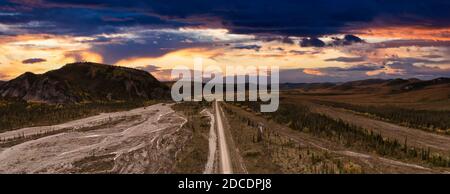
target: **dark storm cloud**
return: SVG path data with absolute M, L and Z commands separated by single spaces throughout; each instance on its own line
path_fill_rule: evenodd
M 94 44 L 91 50 L 102 55 L 106 63 L 113 64 L 117 62 L 122 59 L 137 57 L 159 57 L 171 51 L 187 48 L 198 47 L 207 47 L 211 46 L 209 43 L 198 40 L 193 40 L 192 42 L 188 42 L 184 41 L 187 35 L 180 34 L 162 33 L 156 32 L 150 31 L 152 32 L 143 32 L 134 34 L 138 37 L 130 39 L 121 40 L 117 42 L 111 42 L 107 44 Z
M 19 14 L 0 15 L 0 23 L 14 25 L 16 25 L 30 33 L 43 33 L 67 35 L 92 35 L 106 33 L 114 33 L 123 27 L 141 26 L 154 27 L 180 27 L 184 25 L 179 22 L 166 20 L 143 13 L 117 9 L 95 9 L 83 7 L 72 7 L 68 5 L 59 7 L 53 7 L 41 6 L 28 3 L 29 8 L 18 8 Z
M 32 58 L 24 60 L 21 62 L 24 64 L 32 64 L 45 62 L 48 60 L 41 58 Z
M 303 38 L 300 42 L 300 46 L 305 47 L 316 47 L 335 46 L 348 46 L 357 43 L 365 43 L 365 41 L 358 37 L 354 35 L 345 35 L 343 38 L 333 37 L 333 41 L 326 43 L 323 41 L 315 37 L 309 38 Z
M 358 62 L 362 62 L 366 60 L 366 57 L 336 57 L 338 58 L 333 58 L 327 59 L 324 61 L 329 61 L 344 62 L 349 63 Z
M 441 58 L 444 56 L 439 55 L 432 54 L 428 55 L 425 55 L 421 57 L 433 59 L 437 58 Z
M 257 39 L 263 41 L 269 42 L 273 41 L 277 41 L 281 43 L 288 44 L 295 44 L 294 40 L 289 37 L 285 36 L 280 36 L 266 35 L 260 36 L 262 35 L 258 36 L 257 35 Z
M 186 1 L 182 0 L 125 1 L 119 0 L 67 0 L 63 1 L 55 0 L 16 0 L 6 2 L 1 6 L 0 10 L 6 10 L 20 12 L 20 16 L 12 16 L 10 22 L 28 22 L 32 20 L 40 20 L 49 22 L 69 28 L 64 33 L 95 30 L 100 31 L 122 25 L 150 25 L 161 24 L 167 22 L 170 26 L 176 20 L 184 25 L 223 26 L 235 33 L 254 34 L 271 34 L 316 37 L 328 34 L 345 33 L 351 28 L 358 28 L 381 18 L 383 22 L 377 25 L 393 26 L 410 25 L 429 27 L 450 27 L 450 2 L 445 0 L 431 0 L 427 1 L 417 0 L 368 0 L 364 1 L 348 0 L 326 0 L 304 1 L 282 0 L 277 1 L 263 0 L 215 0 L 211 1 L 197 0 Z M 93 23 L 100 29 L 91 29 Z M 71 13 L 69 9 L 74 10 L 77 14 Z M 66 18 L 66 23 L 60 22 Z M 84 21 L 87 25 L 83 26 Z
M 343 39 L 335 37 L 333 38 L 333 42 L 329 45 L 334 46 L 344 46 L 351 45 L 355 43 L 364 43 L 365 41 L 358 37 L 354 35 L 345 35 Z
M 281 42 L 287 44 L 294 44 L 295 43 L 292 39 L 288 37 L 284 37 Z
M 368 71 L 379 70 L 385 67 L 373 64 L 358 64 L 360 65 L 356 65 L 345 68 L 339 68 L 335 70 L 338 71 Z
M 322 47 L 326 46 L 325 42 L 324 42 L 321 40 L 317 38 L 313 38 L 315 37 L 311 38 L 303 38 L 300 43 L 300 46 L 303 47 Z
M 261 48 L 261 46 L 257 45 L 239 45 L 232 48 L 235 49 L 241 49 L 252 50 L 259 51 Z

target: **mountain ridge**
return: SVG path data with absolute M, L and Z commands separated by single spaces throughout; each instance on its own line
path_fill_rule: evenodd
M 383 89 L 382 92 L 391 93 L 394 92 L 406 92 L 410 91 L 423 89 L 431 87 L 439 86 L 450 87 L 450 78 L 442 77 L 436 79 L 428 80 L 422 80 L 414 78 L 408 79 L 403 79 L 399 78 L 395 79 L 371 79 L 334 83 L 329 82 L 321 83 L 285 83 L 281 84 L 280 88 L 287 89 L 300 89 L 306 91 L 318 91 L 322 90 L 331 91 L 349 91 L 370 92 L 374 92 L 378 89 Z M 381 92 L 380 90 L 376 92 Z
M 121 100 L 125 101 L 134 100 L 167 99 L 169 96 L 169 88 L 146 71 L 125 67 L 115 66 L 97 63 L 84 62 L 80 63 L 73 63 L 67 64 L 59 69 L 49 71 L 42 74 L 36 74 L 27 72 L 11 80 L 0 85 L 0 96 L 6 98 L 21 99 L 27 101 L 50 103 L 77 103 L 93 101 L 106 101 Z

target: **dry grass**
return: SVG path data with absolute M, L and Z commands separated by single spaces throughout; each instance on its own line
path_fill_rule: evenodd
M 267 126 L 261 135 L 261 140 L 257 142 L 258 136 L 258 121 L 254 118 L 249 118 L 247 114 L 240 114 L 244 111 L 247 111 L 245 106 L 241 110 L 237 109 L 231 109 L 230 105 L 227 105 L 227 115 L 228 119 L 231 124 L 230 128 L 235 142 L 242 155 L 249 173 L 312 173 L 316 174 L 321 173 L 331 174 L 340 173 L 364 173 L 361 166 L 345 158 L 330 153 L 326 151 L 300 144 L 285 136 L 278 133 L 275 126 Z
M 200 115 L 201 110 L 208 107 L 208 104 L 198 103 L 182 103 L 172 106 L 175 110 L 182 113 L 188 120 L 184 127 L 186 132 L 189 137 L 183 149 L 177 154 L 176 158 L 177 158 L 175 166 L 174 173 L 181 173 L 198 174 L 203 173 L 207 159 L 208 155 L 208 138 L 210 126 L 210 122 L 209 118 L 204 116 Z

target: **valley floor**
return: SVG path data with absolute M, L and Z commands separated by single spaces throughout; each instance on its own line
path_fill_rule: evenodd
M 231 130 L 245 161 L 250 173 L 449 173 L 447 168 L 436 168 L 413 161 L 401 160 L 358 149 L 347 147 L 335 142 L 281 125 L 249 109 L 229 104 L 225 104 L 231 125 Z M 409 145 L 427 146 L 445 155 L 448 154 L 449 142 L 448 136 L 425 132 L 420 130 L 407 128 L 353 114 L 349 112 L 315 104 L 309 104 L 312 110 L 335 119 L 341 119 L 351 124 L 381 133 L 383 137 L 397 139 L 402 143 L 407 136 Z M 257 141 L 258 130 L 264 129 L 261 135 L 261 140 Z
M 346 146 L 341 143 L 313 135 L 307 132 L 293 129 L 287 125 L 278 123 L 264 115 L 253 111 L 244 106 L 225 102 L 202 103 L 157 104 L 127 111 L 102 114 L 57 125 L 26 128 L 0 133 L 0 173 L 197 173 L 362 173 L 448 173 L 448 168 L 431 166 L 419 161 L 380 155 L 373 151 Z M 449 136 L 426 132 L 422 130 L 408 128 L 366 117 L 347 110 L 316 104 L 312 102 L 304 102 L 312 112 L 321 114 L 333 119 L 340 119 L 347 123 L 380 133 L 384 138 L 395 139 L 402 143 L 406 137 L 410 146 L 427 147 L 444 155 L 450 152 Z

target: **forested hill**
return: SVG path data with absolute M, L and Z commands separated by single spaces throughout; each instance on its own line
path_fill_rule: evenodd
M 26 101 L 50 103 L 73 103 L 99 101 L 114 101 L 119 100 L 126 101 L 137 100 L 166 99 L 170 97 L 169 88 L 160 82 L 148 72 L 137 69 L 87 62 L 75 63 L 68 64 L 59 69 L 42 74 L 25 73 L 14 79 L 0 85 L 0 96 L 6 99 L 21 99 Z

